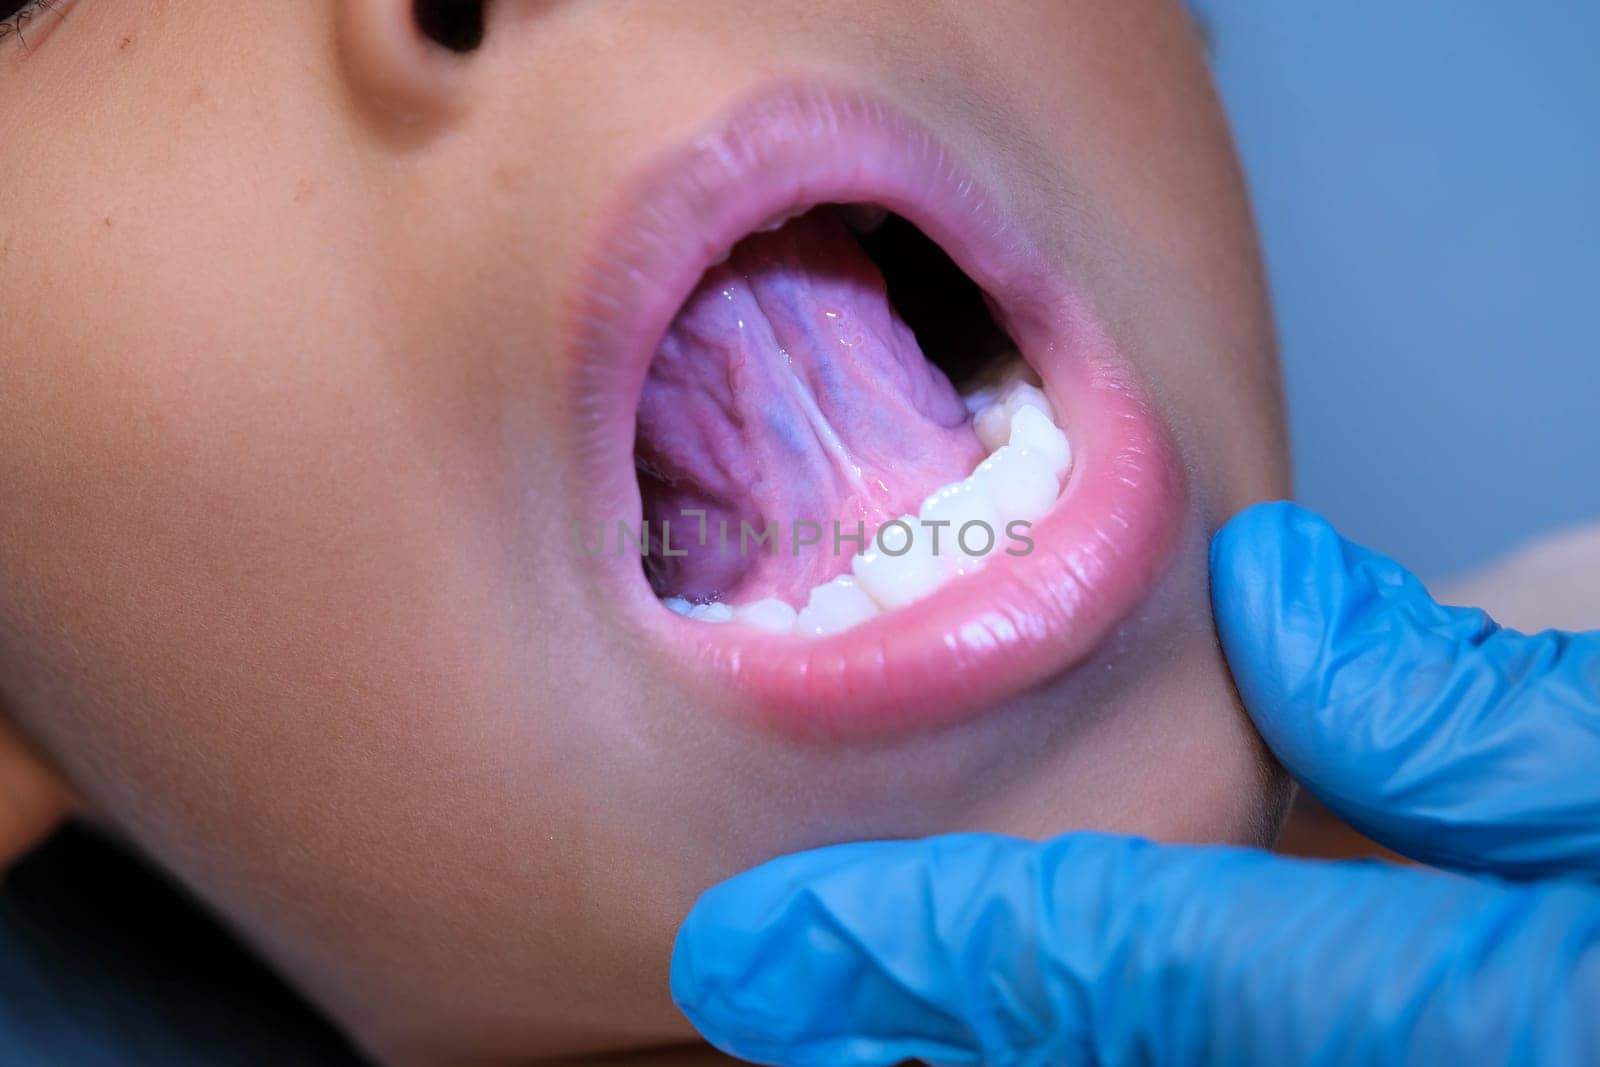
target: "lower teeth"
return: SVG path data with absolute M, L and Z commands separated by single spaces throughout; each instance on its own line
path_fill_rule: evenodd
M 918 513 L 884 525 L 865 552 L 853 556 L 849 573 L 812 589 L 806 605 L 798 609 L 776 598 L 735 606 L 720 603 L 694 604 L 677 598 L 664 601 L 674 612 L 705 623 L 735 622 L 764 632 L 819 637 L 845 632 L 886 612 L 921 601 L 955 578 L 980 570 L 991 555 L 1029 545 L 1025 530 L 1054 507 L 1073 464 L 1072 450 L 1053 409 L 1028 367 L 1018 362 L 1001 379 L 972 391 L 967 398 L 977 436 L 990 453 L 970 477 L 929 494 Z

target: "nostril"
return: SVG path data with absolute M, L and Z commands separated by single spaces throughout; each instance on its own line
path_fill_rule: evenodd
M 458 53 L 472 52 L 482 44 L 485 34 L 485 11 L 487 0 L 414 0 L 414 14 L 418 27 L 427 37 L 443 47 Z

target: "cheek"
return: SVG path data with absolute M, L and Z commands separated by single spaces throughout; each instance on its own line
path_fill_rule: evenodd
M 287 69 L 181 79 L 127 68 L 116 80 L 164 123 L 67 111 L 52 132 L 0 159 L 0 187 L 25 191 L 29 209 L 0 223 L 0 500 L 0 672 L 23 696 L 22 718 L 104 813 L 345 1018 L 362 1016 L 361 996 L 426 1018 L 435 992 L 416 975 L 453 975 L 487 1011 L 509 987 L 516 1005 L 560 1000 L 541 980 L 585 965 L 526 939 L 571 926 L 554 912 L 581 910 L 548 873 L 584 867 L 559 841 L 589 840 L 593 811 L 572 809 L 613 757 L 597 738 L 620 713 L 616 689 L 649 689 L 598 634 L 583 632 L 582 592 L 572 585 L 558 476 L 570 457 L 551 452 L 554 389 L 540 388 L 555 341 L 541 302 L 510 330 L 499 328 L 527 294 L 464 265 L 455 249 L 496 247 L 486 234 L 452 240 L 448 226 L 396 227 L 423 192 L 404 186 L 376 196 L 362 158 L 308 121 L 324 109 Z M 407 946 L 406 974 L 391 966 L 396 944 Z M 464 279 L 453 291 L 429 272 Z M 469 299 L 488 290 L 490 315 Z
M 1171 415 L 1190 460 L 1192 479 L 1215 524 L 1249 502 L 1288 493 L 1287 441 L 1274 333 L 1253 220 L 1229 133 L 1194 27 L 1179 5 L 1160 0 L 1134 0 L 1103 9 L 1064 5 L 1015 10 L 1029 32 L 1008 25 L 993 54 L 1011 56 L 1002 90 L 1037 119 L 1031 131 L 1043 132 L 1034 166 L 1041 197 L 1035 209 L 1041 218 L 1060 217 L 1060 204 L 1082 202 L 1093 209 L 1071 219 L 1061 257 L 1080 264 L 1114 329 Z
M 580 739 L 595 727 L 584 706 L 610 707 L 594 677 L 615 678 L 569 622 L 579 616 L 557 560 L 554 460 L 538 451 L 506 457 L 496 407 L 469 373 L 452 376 L 431 361 L 391 356 L 434 347 L 372 323 L 326 265 L 339 231 L 292 213 L 208 199 L 199 187 L 109 205 L 116 225 L 54 242 L 42 227 L 22 235 L 34 263 L 0 301 L 0 322 L 20 310 L 21 332 L 0 369 L 0 500 L 0 589 L 27 591 L 0 604 L 0 662 L 29 676 L 25 719 L 104 813 L 330 1004 L 356 1017 L 356 990 L 388 1004 L 428 995 L 387 962 L 402 943 L 419 974 L 492 975 L 474 997 L 513 985 L 525 1003 L 549 998 L 522 969 L 552 958 L 545 946 L 506 945 L 503 931 L 546 926 L 532 901 L 559 902 L 545 871 L 580 865 L 549 842 L 586 836 L 560 824 L 560 799 L 585 795 L 573 769 L 604 765 Z M 397 920 L 393 901 L 411 901 L 442 928 L 472 931 L 451 939 Z

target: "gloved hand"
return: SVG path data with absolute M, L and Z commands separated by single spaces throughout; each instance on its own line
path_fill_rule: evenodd
M 671 986 L 680 1008 L 719 1048 L 759 1063 L 856 1067 L 920 1060 L 935 1064 L 1600 1064 L 1600 635 L 1522 635 L 1498 629 L 1481 611 L 1439 607 L 1399 565 L 1343 541 L 1324 520 L 1289 505 L 1264 505 L 1240 515 L 1214 541 L 1211 564 L 1218 628 L 1243 698 L 1268 743 L 1301 782 L 1352 824 L 1398 851 L 1478 878 L 1366 863 L 1308 863 L 1248 850 L 1167 846 L 1097 834 L 1073 834 L 1045 844 L 981 835 L 841 846 L 779 860 L 708 891 L 681 928 Z

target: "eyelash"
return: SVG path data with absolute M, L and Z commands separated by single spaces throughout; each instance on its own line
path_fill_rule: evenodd
M 23 35 L 24 27 L 37 17 L 45 13 L 54 13 L 59 17 L 62 0 L 31 0 L 14 13 L 0 20 L 0 45 L 15 37 L 26 45 L 26 39 Z

